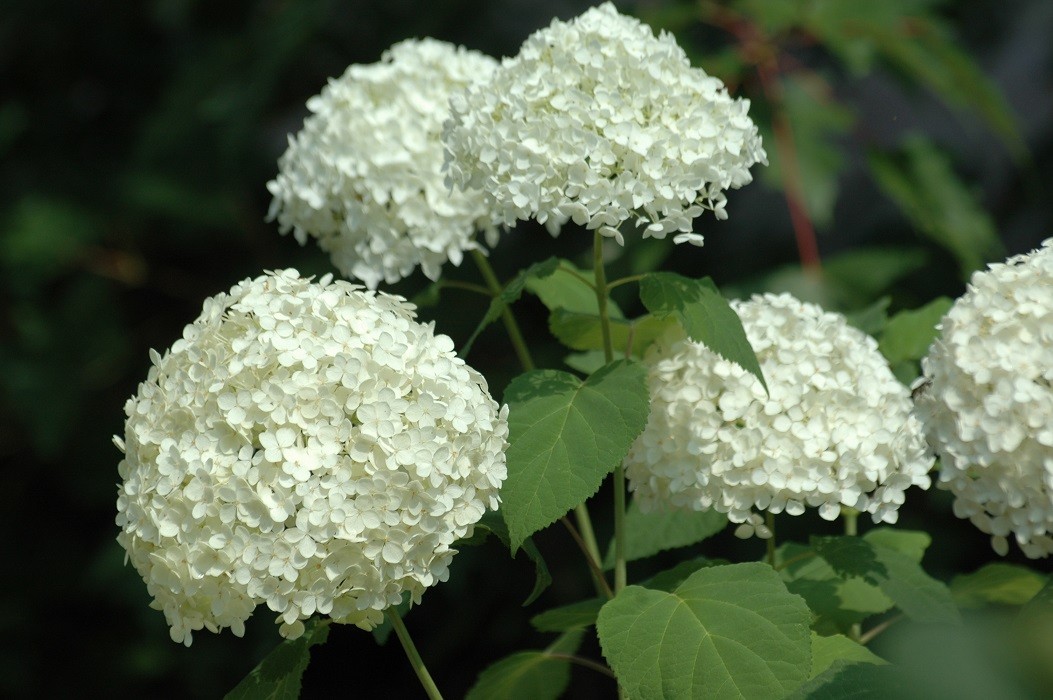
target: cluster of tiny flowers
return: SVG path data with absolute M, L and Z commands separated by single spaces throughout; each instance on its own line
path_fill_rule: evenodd
M 534 217 L 555 235 L 568 220 L 623 242 L 618 227 L 633 216 L 645 235 L 661 238 L 677 230 L 674 241 L 702 244 L 702 236 L 692 232 L 692 222 L 705 208 L 726 219 L 724 190 L 751 182 L 750 166 L 767 160 L 757 128 L 747 115 L 749 101 L 731 99 L 721 81 L 692 66 L 672 36 L 663 32 L 657 38 L 647 25 L 618 13 L 608 2 L 569 22 L 556 21 L 528 38 L 516 57 L 504 61 L 489 82 L 480 82 L 453 97 L 445 135 L 448 180 L 457 187 L 484 190 L 497 217 L 507 225 Z
M 448 113 L 448 95 L 490 75 L 498 63 L 485 55 L 431 39 L 405 41 L 391 47 L 377 64 L 350 66 L 341 78 L 330 81 L 320 94 L 307 102 L 311 115 L 279 161 L 279 175 L 267 185 L 273 198 L 268 219 L 277 219 L 282 233 L 292 232 L 301 245 L 312 236 L 331 257 L 335 268 L 374 289 L 381 281 L 392 283 L 410 274 L 418 265 L 429 278 L 437 280 L 447 259 L 458 266 L 465 251 L 478 248 L 477 231 L 485 231 L 491 246 L 498 235 L 479 192 L 449 190 L 444 183 L 441 130 Z
M 917 404 L 929 441 L 941 456 L 940 486 L 955 494 L 954 510 L 957 516 L 970 519 L 978 528 L 992 536 L 993 547 L 1000 555 L 1008 552 L 1008 536 L 1012 533 L 1026 556 L 1036 558 L 1053 554 L 1053 239 L 1046 240 L 1038 250 L 974 274 L 967 290 L 940 323 L 941 334 L 924 360 Z
M 907 488 L 913 485 L 928 489 L 932 462 L 907 388 L 897 381 L 872 338 L 848 325 L 844 317 L 786 295 L 768 295 L 733 303 L 758 358 L 770 393 L 754 375 L 696 342 L 676 337 L 660 341 L 647 356 L 652 411 L 647 426 L 626 457 L 627 475 L 641 509 L 715 509 L 741 525 L 735 533 L 741 537 L 772 535 L 757 511 L 797 515 L 814 506 L 825 520 L 836 519 L 844 506 L 871 513 L 875 522 L 895 522 Z
M 164 356 L 154 352 L 148 378 L 126 405 L 125 436 L 115 442 L 123 450 L 117 506 L 118 539 L 169 623 L 172 639 L 190 645 L 193 630 L 231 628 L 239 637 L 255 607 L 263 603 L 278 616 L 283 636 L 301 635 L 303 620 L 316 613 L 369 629 L 382 619 L 384 609 L 408 596 L 417 603 L 424 589 L 447 578 L 455 541 L 470 534 L 485 510 L 498 508 L 498 490 L 506 475 L 507 411 L 491 399 L 484 379 L 454 354 L 452 340 L 415 321 L 414 308 L 404 300 L 324 277 L 316 284 L 289 269 L 247 280 L 206 301 L 202 312 Z

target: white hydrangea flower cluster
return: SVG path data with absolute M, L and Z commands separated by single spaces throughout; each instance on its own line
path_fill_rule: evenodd
M 126 455 L 119 465 L 118 539 L 168 621 L 173 640 L 190 645 L 193 630 L 231 628 L 239 637 L 255 607 L 262 603 L 278 615 L 283 636 L 301 635 L 304 620 L 316 612 L 370 630 L 405 593 L 417 603 L 424 589 L 447 578 L 455 541 L 470 534 L 485 510 L 499 507 L 498 490 L 506 475 L 507 408 L 493 402 L 484 379 L 454 354 L 452 340 L 415 321 L 414 307 L 400 297 L 374 293 L 325 276 L 316 284 L 287 269 L 245 281 L 206 301 L 202 312 L 164 356 L 153 352 L 149 375 L 126 405 L 125 437 L 114 439 Z
M 965 295 L 959 298 L 940 323 L 941 334 L 922 363 L 923 377 L 919 380 L 917 406 L 930 442 L 941 456 L 940 486 L 955 494 L 954 512 L 992 536 L 992 546 L 1001 555 L 1008 553 L 1008 536 L 1012 534 L 1027 557 L 1036 558 L 1053 554 L 1053 237 L 1031 254 L 1018 256 L 974 274 Z
M 767 162 L 757 128 L 747 115 L 749 100 L 731 99 L 721 81 L 694 67 L 670 34 L 662 32 L 657 38 L 647 25 L 620 14 L 609 1 L 569 22 L 557 21 L 529 36 L 516 57 L 504 60 L 489 82 L 482 81 L 451 97 L 451 116 L 444 133 L 449 181 L 457 187 L 484 191 L 497 217 L 506 225 L 534 217 L 555 235 L 568 220 L 623 242 L 618 226 L 635 216 L 644 236 L 662 238 L 676 230 L 675 241 L 702 245 L 702 236 L 692 232 L 692 220 L 708 208 L 720 219 L 726 218 L 724 190 L 751 182 L 750 166 Z
M 279 175 L 267 185 L 273 197 L 268 220 L 278 219 L 282 234 L 291 231 L 301 244 L 313 236 L 341 272 L 375 288 L 381 281 L 393 283 L 410 274 L 418 265 L 430 279 L 438 279 L 447 260 L 459 266 L 465 251 L 480 248 L 476 232 L 484 231 L 491 246 L 496 244 L 497 231 L 480 192 L 448 190 L 443 179 L 442 125 L 448 114 L 448 95 L 490 75 L 498 62 L 483 54 L 432 39 L 406 40 L 391 47 L 377 64 L 351 66 L 306 103 L 311 113 L 279 162 Z
M 871 513 L 875 522 L 895 523 L 905 490 L 913 485 L 928 489 L 933 458 L 928 454 L 920 423 L 913 415 L 909 390 L 896 380 L 873 338 L 848 325 L 845 318 L 789 296 L 768 294 L 732 304 L 741 319 L 769 387 L 769 396 L 755 376 L 700 344 L 680 336 L 662 339 L 647 355 L 652 410 L 647 426 L 625 460 L 630 487 L 643 510 L 668 508 L 715 509 L 741 525 L 735 533 L 741 537 L 771 537 L 758 511 L 799 515 L 808 507 L 818 507 L 821 517 L 833 521 L 844 506 Z

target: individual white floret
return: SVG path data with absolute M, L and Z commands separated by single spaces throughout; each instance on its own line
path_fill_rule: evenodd
M 374 289 L 380 282 L 395 283 L 419 266 L 430 279 L 438 279 L 447 260 L 459 266 L 465 251 L 480 248 L 476 233 L 485 230 L 490 245 L 496 244 L 497 233 L 480 192 L 449 191 L 442 176 L 443 148 L 440 139 L 450 94 L 490 75 L 497 61 L 485 55 L 431 39 L 404 41 L 391 47 L 377 64 L 353 65 L 307 102 L 311 115 L 279 161 L 279 175 L 267 185 L 273 198 L 268 219 L 277 219 L 282 233 L 292 232 L 301 245 L 312 236 L 329 255 L 337 269 Z
M 992 536 L 992 545 L 1000 555 L 1008 552 L 1008 536 L 1013 536 L 1027 557 L 1036 558 L 1053 554 L 1053 239 L 1047 239 L 1040 249 L 974 273 L 965 295 L 958 299 L 940 323 L 940 335 L 922 362 L 923 377 L 919 380 L 917 406 L 930 442 L 942 458 L 938 485 L 955 493 L 954 512 Z
M 382 611 L 407 596 L 417 603 L 426 588 L 446 579 L 455 541 L 470 534 L 485 510 L 499 507 L 498 490 L 506 475 L 507 410 L 490 398 L 485 379 L 454 354 L 452 340 L 415 320 L 414 307 L 402 299 L 324 277 L 317 284 L 289 269 L 247 280 L 206 301 L 201 314 L 163 356 L 152 351 L 149 375 L 126 405 L 125 438 L 114 438 L 122 452 L 117 507 L 118 540 L 168 621 L 173 639 L 190 645 L 193 631 L 229 627 L 239 636 L 257 604 L 274 611 L 286 637 L 303 633 L 302 621 L 316 613 L 369 629 L 382 619 Z
M 630 487 L 643 510 L 674 508 L 701 510 L 714 508 L 739 525 L 738 536 L 771 536 L 759 512 L 802 514 L 806 507 L 816 507 L 823 518 L 833 521 L 845 506 L 871 514 L 875 522 L 895 522 L 907 487 L 931 485 L 927 474 L 932 464 L 907 388 L 897 381 L 872 338 L 848 325 L 844 317 L 786 295 L 765 295 L 732 303 L 754 348 L 770 391 L 767 395 L 757 377 L 702 345 L 676 335 L 661 340 L 647 355 L 652 409 L 648 424 L 625 460 Z
M 505 60 L 489 81 L 481 81 L 451 98 L 452 113 L 444 134 L 449 181 L 459 188 L 483 191 L 498 218 L 508 225 L 534 217 L 555 235 L 568 219 L 622 242 L 619 226 L 633 218 L 645 235 L 660 238 L 677 231 L 674 241 L 702 244 L 702 235 L 693 232 L 692 222 L 705 208 L 726 219 L 724 191 L 751 182 L 750 166 L 767 161 L 756 126 L 747 115 L 749 100 L 731 99 L 721 81 L 692 66 L 672 35 L 662 32 L 656 37 L 647 25 L 620 14 L 609 1 L 568 22 L 557 21 L 529 36 L 516 57 Z

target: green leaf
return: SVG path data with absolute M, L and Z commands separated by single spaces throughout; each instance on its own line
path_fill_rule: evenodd
M 764 563 L 747 563 L 699 569 L 670 593 L 630 585 L 601 608 L 597 627 L 603 652 L 630 698 L 758 698 L 781 697 L 805 681 L 810 669 L 809 613 L 803 599 L 788 592 L 776 573 Z
M 549 315 L 549 328 L 553 335 L 564 345 L 572 349 L 585 351 L 603 349 L 603 343 L 601 319 L 597 314 L 568 311 L 564 309 L 555 309 Z M 633 320 L 619 319 L 610 319 L 611 340 L 615 352 L 622 354 L 631 342 L 633 355 L 641 356 L 648 346 L 671 325 L 676 322 L 670 319 L 659 319 L 651 315 L 645 315 Z
M 299 697 L 302 676 L 310 660 L 310 647 L 326 642 L 329 630 L 329 621 L 308 620 L 305 624 L 305 634 L 294 640 L 284 640 L 271 652 L 232 690 L 225 696 L 226 700 L 295 700 Z
M 466 696 L 466 700 L 507 700 L 515 698 L 528 698 L 532 700 L 554 700 L 562 694 L 568 683 L 570 676 L 569 661 L 556 655 L 574 654 L 579 647 L 583 634 L 580 629 L 563 634 L 545 650 L 518 652 L 498 661 L 484 670 Z
M 884 328 L 887 322 L 887 309 L 891 302 L 891 297 L 885 296 L 865 308 L 845 314 L 848 324 L 872 336 L 878 335 Z
M 471 347 L 481 332 L 491 323 L 497 320 L 508 307 L 520 298 L 528 280 L 547 277 L 557 269 L 559 262 L 558 258 L 553 257 L 534 264 L 518 273 L 504 288 L 499 295 L 493 298 L 485 315 L 462 348 L 459 354 L 465 357 L 469 352 Z
M 601 368 L 606 362 L 604 350 L 590 350 L 582 352 L 570 354 L 564 357 L 564 363 L 569 367 L 583 374 L 587 375 L 591 374 Z
M 877 184 L 899 207 L 919 232 L 950 251 L 958 261 L 962 277 L 967 278 L 973 271 L 982 267 L 987 261 L 1003 257 L 1003 249 L 992 220 L 957 176 L 948 157 L 923 138 L 915 137 L 907 140 L 901 150 L 895 153 L 870 153 L 869 163 Z
M 1011 605 L 1017 606 L 1026 604 L 1034 598 L 1049 581 L 1049 577 L 1026 567 L 999 562 L 986 565 L 973 573 L 956 576 L 952 581 L 950 588 L 956 603 L 962 607 L 977 608 L 988 604 Z
M 472 536 L 458 541 L 455 546 L 468 546 L 481 544 L 489 534 L 495 535 L 506 547 L 512 549 L 507 525 L 499 512 L 488 511 L 475 526 Z M 521 544 L 523 550 L 534 564 L 535 568 L 535 581 L 533 589 L 522 605 L 527 606 L 534 602 L 552 583 L 552 577 L 543 556 L 531 538 L 527 537 Z
M 870 530 L 863 535 L 863 539 L 872 544 L 893 549 L 905 555 L 913 561 L 920 564 L 928 548 L 931 544 L 932 538 L 927 532 L 907 530 L 888 527 L 879 527 Z
M 894 602 L 875 585 L 856 577 L 843 578 L 823 559 L 815 554 L 814 550 L 801 544 L 790 542 L 779 547 L 775 553 L 782 577 L 790 591 L 804 597 L 815 616 L 812 627 L 821 634 L 848 632 L 854 624 L 858 624 L 870 616 L 884 612 L 894 607 Z
M 832 537 L 823 539 L 817 543 L 819 555 L 838 572 L 861 577 L 868 582 L 876 585 L 908 616 L 921 622 L 942 623 L 960 623 L 960 616 L 948 588 L 941 582 L 929 576 L 915 560 L 897 550 L 856 537 Z
M 540 632 L 564 632 L 569 630 L 583 628 L 595 624 L 599 611 L 607 599 L 603 598 L 593 598 L 549 610 L 536 615 L 531 620 L 531 624 Z
M 958 46 L 951 31 L 942 23 L 929 18 L 915 16 L 909 18 L 909 37 L 904 22 L 895 27 L 884 27 L 861 23 L 860 30 L 874 45 L 885 60 L 903 71 L 904 75 L 929 87 L 950 105 L 965 109 L 972 114 L 978 114 L 998 136 L 1018 161 L 1025 159 L 1027 150 L 1015 117 L 1009 109 L 1005 98 L 972 58 Z
M 736 363 L 757 377 L 767 392 L 767 386 L 755 354 L 748 341 L 740 319 L 709 278 L 694 280 L 670 272 L 656 272 L 647 275 L 640 281 L 640 298 L 646 308 L 655 316 L 659 318 L 670 316 L 675 317 L 692 340 L 702 343 L 728 360 Z
M 680 510 L 665 512 L 643 513 L 635 501 L 627 509 L 625 521 L 626 540 L 624 545 L 626 561 L 632 561 L 649 557 L 662 551 L 692 545 L 718 533 L 726 527 L 728 522 L 726 515 L 711 510 L 700 512 L 689 510 Z M 604 568 L 609 569 L 614 567 L 614 543 L 612 539 L 603 563 Z
M 411 303 L 422 308 L 437 306 L 441 300 L 441 295 L 442 285 L 437 282 L 431 282 L 410 299 Z
M 664 570 L 645 580 L 638 582 L 639 586 L 650 589 L 670 592 L 698 570 L 709 567 L 726 565 L 731 563 L 724 559 L 712 559 L 702 556 L 683 561 L 668 569 Z
M 823 277 L 828 281 L 833 281 L 852 293 L 845 301 L 855 307 L 867 302 L 880 294 L 887 291 L 896 281 L 911 273 L 924 267 L 928 257 L 923 250 L 916 248 L 887 248 L 869 247 L 843 252 L 823 260 Z
M 795 692 L 788 696 L 788 700 L 887 700 L 891 698 L 913 697 L 904 694 L 908 688 L 893 666 L 845 661 L 836 661 L 825 671 L 798 688 Z
M 885 664 L 885 661 L 864 646 L 843 635 L 822 636 L 813 632 L 811 637 L 812 643 L 812 664 L 810 678 L 816 677 L 837 661 L 856 662 L 876 664 Z
M 940 297 L 918 309 L 900 311 L 889 319 L 879 340 L 879 349 L 890 363 L 909 361 L 918 361 L 928 353 L 929 348 L 940 332 L 935 327 L 951 307 L 954 301 L 946 297 Z
M 575 275 L 582 277 L 591 282 L 592 271 L 581 271 L 569 261 L 562 259 L 557 259 L 558 267 L 548 276 L 533 277 L 526 279 L 526 289 L 537 296 L 550 311 L 561 309 L 572 312 L 591 314 L 598 314 L 598 303 L 595 291 Z M 611 318 L 622 318 L 622 312 L 610 298 L 607 305 L 608 313 Z
M 607 474 L 620 464 L 632 443 L 645 427 L 650 407 L 645 368 L 637 362 L 619 361 L 601 368 L 584 382 L 571 374 L 553 370 L 542 370 L 525 373 L 512 381 L 504 394 L 509 408 L 509 446 L 506 452 L 508 475 L 502 489 L 502 514 L 508 526 L 513 551 L 531 534 L 549 525 L 596 492 Z

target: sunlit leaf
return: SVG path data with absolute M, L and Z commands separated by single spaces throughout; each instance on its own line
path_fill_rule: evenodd
M 963 607 L 981 607 L 988 604 L 1011 605 L 1023 605 L 1029 602 L 1040 592 L 1050 579 L 1048 575 L 1041 574 L 1026 567 L 1000 562 L 993 562 L 972 573 L 957 576 L 952 580 L 950 588 L 956 603 Z
M 709 278 L 692 279 L 668 272 L 657 272 L 646 275 L 640 282 L 640 298 L 646 308 L 657 318 L 675 317 L 691 339 L 703 344 L 726 359 L 736 363 L 755 376 L 767 390 L 767 386 L 755 354 L 748 341 L 740 319 Z
M 805 681 L 811 666 L 809 614 L 803 599 L 788 592 L 776 573 L 765 564 L 746 563 L 699 569 L 670 593 L 629 585 L 602 608 L 596 625 L 604 654 L 630 698 L 748 698 L 781 697 Z
M 812 632 L 812 665 L 810 677 L 814 678 L 838 661 L 883 664 L 887 663 L 864 646 L 843 635 L 822 636 Z
M 596 492 L 605 477 L 621 462 L 632 443 L 645 426 L 649 410 L 649 396 L 644 368 L 637 362 L 619 361 L 603 367 L 583 382 L 571 374 L 553 370 L 540 370 L 520 375 L 507 387 L 504 398 L 509 407 L 509 446 L 507 453 L 508 476 L 502 488 L 502 514 L 509 528 L 513 551 L 531 534 L 549 525 Z
M 953 300 L 946 297 L 940 297 L 917 309 L 901 311 L 890 318 L 886 324 L 879 341 L 879 349 L 890 363 L 909 361 L 918 361 L 928 353 L 929 348 L 938 335 L 937 325 L 953 304 Z

